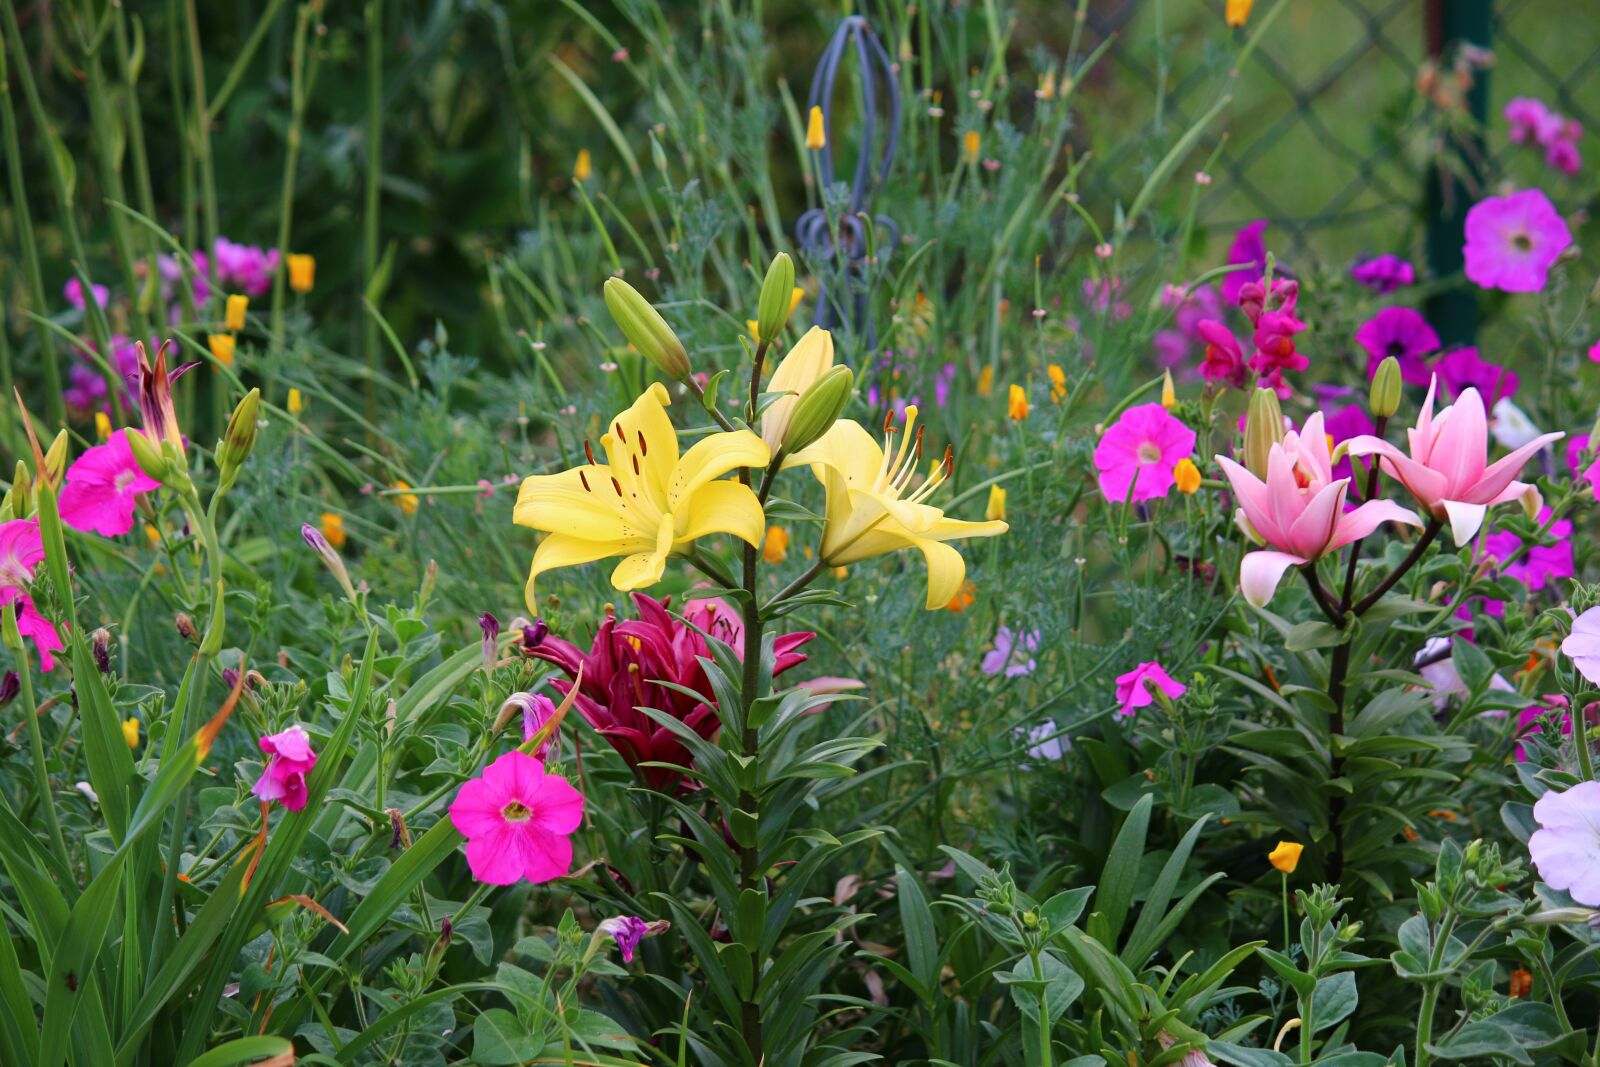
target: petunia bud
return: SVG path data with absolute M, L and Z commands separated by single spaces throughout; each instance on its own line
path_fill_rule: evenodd
M 1266 478 L 1268 459 L 1272 446 L 1284 440 L 1283 419 L 1278 399 L 1274 390 L 1258 388 L 1252 397 L 1249 404 L 1244 435 L 1244 456 L 1246 468 L 1259 478 Z
M 237 405 L 228 422 L 223 439 L 217 444 L 216 455 L 221 482 L 225 485 L 231 485 L 240 468 L 252 452 L 257 436 L 260 389 L 252 389 Z
M 780 252 L 773 259 L 765 276 L 758 301 L 758 339 L 770 344 L 776 340 L 788 321 L 794 303 L 793 298 L 795 271 L 793 261 L 787 253 Z
M 1401 372 L 1397 359 L 1391 355 L 1381 361 L 1374 375 L 1369 392 L 1371 413 L 1378 418 L 1390 418 L 1397 412 L 1401 397 Z
M 1530 522 L 1537 519 L 1544 506 L 1544 501 L 1542 495 L 1536 486 L 1529 485 L 1519 498 L 1524 515 Z
M 675 380 L 685 380 L 692 370 L 684 347 L 664 318 L 647 300 L 625 281 L 612 277 L 604 283 L 603 292 L 608 309 L 620 330 L 634 348 L 664 374 Z
M 97 668 L 102 674 L 111 674 L 110 654 L 111 642 L 111 634 L 106 628 L 102 627 L 96 629 L 91 636 L 91 648 Z
M 339 583 L 348 598 L 354 603 L 357 599 L 354 588 L 342 559 L 319 530 L 309 524 L 303 524 L 302 529 L 302 537 L 308 545 L 321 559 Z
M 184 612 L 178 612 L 174 620 L 176 629 L 179 635 L 185 639 L 192 642 L 198 641 L 199 635 L 190 616 Z
M 159 444 L 153 442 L 145 432 L 137 429 L 129 429 L 125 435 L 136 463 L 147 475 L 156 480 L 165 482 L 169 477 L 168 462 Z
M 841 365 L 831 368 L 802 392 L 790 417 L 782 439 L 782 450 L 791 455 L 820 439 L 831 428 L 841 415 L 853 392 L 854 376 L 850 368 Z
M 498 640 L 502 626 L 497 618 L 491 611 L 486 611 L 477 619 L 483 636 L 481 649 L 485 673 L 492 673 L 498 658 Z

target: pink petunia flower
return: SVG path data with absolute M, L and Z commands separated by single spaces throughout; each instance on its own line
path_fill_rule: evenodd
M 543 762 L 514 749 L 495 760 L 479 776 L 464 783 L 448 810 L 454 828 L 468 838 L 465 853 L 473 878 L 489 885 L 510 885 L 524 880 L 536 884 L 563 877 L 570 872 L 573 851 L 569 836 L 577 830 L 584 813 L 584 796 L 561 775 L 546 773 Z
M 1094 458 L 1100 489 L 1108 501 L 1140 503 L 1167 496 L 1174 483 L 1173 471 L 1178 462 L 1190 455 L 1195 447 L 1196 435 L 1158 402 L 1133 407 L 1124 412 L 1116 423 L 1106 429 L 1095 449 Z
M 278 268 L 280 255 L 276 249 L 268 250 L 234 242 L 225 237 L 218 236 L 214 245 L 217 280 L 225 289 L 241 292 L 252 297 L 261 297 L 270 290 L 273 276 Z
M 1033 654 L 1037 649 L 1042 636 L 1040 630 L 1014 632 L 1004 624 L 997 628 L 993 649 L 984 655 L 980 665 L 985 674 L 993 676 L 1004 672 L 1006 677 L 1016 677 L 1031 674 L 1037 667 Z
M 1592 907 L 1600 905 L 1600 782 L 1591 780 L 1581 782 L 1563 791 L 1548 791 L 1534 804 L 1533 815 L 1539 826 L 1528 841 L 1530 857 L 1542 880 L 1552 888 L 1569 892 L 1576 902 Z
M 1549 115 L 1549 110 L 1543 102 L 1535 98 L 1527 97 L 1516 97 L 1508 102 L 1503 111 L 1503 117 L 1508 124 L 1508 139 L 1514 143 L 1537 143 L 1541 129 L 1545 124 Z
M 259 741 L 259 749 L 269 757 L 262 772 L 250 791 L 264 802 L 279 801 L 288 811 L 301 811 L 307 802 L 306 776 L 316 765 L 318 755 L 312 750 L 310 737 L 302 726 L 295 724 L 278 733 L 264 736 Z
M 116 430 L 105 443 L 88 448 L 67 470 L 59 504 L 62 521 L 74 529 L 110 537 L 126 534 L 132 529 L 138 494 L 158 489 L 162 484 L 144 472 L 134 460 L 126 429 Z
M 21 593 L 32 581 L 35 567 L 44 557 L 42 538 L 37 518 L 29 519 L 13 519 L 0 523 L 0 589 L 12 588 Z
M 55 664 L 53 653 L 64 647 L 58 628 L 37 611 L 32 598 L 11 587 L 0 589 L 0 604 L 15 603 L 18 629 L 21 635 L 33 641 L 39 656 L 41 671 L 51 672 Z
M 1157 661 L 1140 662 L 1135 668 L 1115 679 L 1116 698 L 1120 705 L 1120 715 L 1134 716 L 1139 709 L 1147 706 L 1155 701 L 1154 690 L 1158 690 L 1170 699 L 1177 699 L 1187 691 L 1187 687 L 1173 679 Z
M 1408 430 L 1409 455 L 1375 436 L 1353 439 L 1348 449 L 1353 456 L 1380 455 L 1384 470 L 1402 482 L 1415 498 L 1436 520 L 1449 520 L 1456 545 L 1463 545 L 1478 533 L 1490 506 L 1515 500 L 1529 488 L 1514 479 L 1534 453 L 1565 434 L 1558 432 L 1538 435 L 1492 465 L 1487 462 L 1489 424 L 1482 400 L 1476 388 L 1466 388 L 1456 402 L 1433 417 L 1433 406 L 1438 380 L 1431 383 L 1415 426 Z
M 1566 461 L 1571 477 L 1576 480 L 1583 480 L 1589 483 L 1592 491 L 1600 492 L 1600 458 L 1590 453 L 1591 437 L 1587 433 L 1570 438 L 1566 453 Z
M 1510 292 L 1538 292 L 1545 286 L 1550 268 L 1573 241 L 1568 226 L 1542 191 L 1532 188 L 1504 197 L 1488 197 L 1470 208 L 1465 223 L 1465 275 L 1479 287 Z
M 1412 285 L 1416 280 L 1415 268 L 1410 262 L 1391 253 L 1359 260 L 1350 267 L 1350 275 L 1357 283 L 1378 294 L 1385 295 L 1399 288 Z
M 87 305 L 81 281 L 77 276 L 73 276 L 65 283 L 63 293 L 69 304 L 76 309 L 84 310 Z M 92 290 L 97 305 L 102 308 L 106 307 L 109 300 L 110 291 L 108 287 L 92 283 Z
M 1481 359 L 1477 347 L 1454 348 L 1435 363 L 1433 369 L 1451 396 L 1458 396 L 1468 387 L 1476 388 L 1481 394 L 1490 398 L 1491 407 L 1498 400 L 1514 396 L 1519 386 L 1519 378 L 1514 370 Z
M 1417 311 L 1404 307 L 1389 307 L 1381 310 L 1360 326 L 1355 335 L 1355 340 L 1368 354 L 1367 374 L 1370 381 L 1384 358 L 1393 356 L 1400 365 L 1402 380 L 1408 384 L 1425 385 L 1430 377 L 1424 357 L 1440 348 L 1440 337 Z
M 1600 684 L 1600 607 L 1594 607 L 1579 615 L 1573 622 L 1571 630 L 1561 647 L 1561 652 L 1570 658 L 1580 673 L 1591 683 Z
M 1241 563 L 1240 588 L 1247 601 L 1258 608 L 1269 602 L 1284 572 L 1290 567 L 1304 565 L 1370 534 L 1386 521 L 1421 526 L 1418 516 L 1388 500 L 1370 500 L 1349 511 L 1344 507 L 1350 479 L 1334 479 L 1323 413 L 1313 412 L 1300 432 L 1289 431 L 1281 442 L 1271 445 L 1265 482 L 1228 456 L 1216 456 L 1239 502 L 1240 525 L 1268 550 L 1248 553 Z
M 1229 265 L 1248 265 L 1252 269 L 1231 272 L 1223 277 L 1220 285 L 1222 298 L 1231 305 L 1238 302 L 1240 290 L 1246 283 L 1259 277 L 1265 272 L 1267 251 L 1263 233 L 1269 224 L 1267 219 L 1259 219 L 1237 230 L 1226 259 Z
M 1573 526 L 1570 520 L 1563 519 L 1551 524 L 1547 535 L 1555 540 L 1555 544 L 1531 546 L 1517 561 L 1501 568 L 1501 573 L 1522 582 L 1531 590 L 1541 590 L 1552 581 L 1572 577 L 1575 573 L 1572 538 Z M 1497 561 L 1509 560 L 1523 545 L 1522 537 L 1511 531 L 1500 530 L 1488 534 L 1483 541 L 1485 553 Z M 1546 506 L 1538 513 L 1538 521 L 1542 524 L 1550 519 L 1551 510 Z

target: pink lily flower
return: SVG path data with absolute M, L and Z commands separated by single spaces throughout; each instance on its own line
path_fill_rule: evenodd
M 1378 437 L 1364 436 L 1352 439 L 1347 445 L 1350 455 L 1378 455 L 1384 470 L 1403 484 L 1436 521 L 1449 521 L 1457 547 L 1473 539 L 1483 524 L 1488 507 L 1520 498 L 1529 486 L 1514 479 L 1529 459 L 1547 444 L 1564 436 L 1563 432 L 1546 433 L 1528 441 L 1497 462 L 1487 464 L 1489 430 L 1485 408 L 1476 387 L 1465 388 L 1455 402 L 1433 417 L 1433 407 L 1438 377 L 1433 378 L 1415 426 L 1408 430 L 1410 456 Z
M 1271 448 L 1265 482 L 1229 457 L 1217 456 L 1239 502 L 1238 520 L 1247 533 L 1270 549 L 1247 554 L 1241 563 L 1240 586 L 1247 601 L 1258 608 L 1269 602 L 1284 572 L 1291 566 L 1303 566 L 1375 531 L 1384 521 L 1422 526 L 1417 514 L 1386 500 L 1371 500 L 1350 511 L 1344 507 L 1350 479 L 1333 477 L 1332 460 L 1321 411 L 1310 416 L 1299 433 L 1291 431 Z

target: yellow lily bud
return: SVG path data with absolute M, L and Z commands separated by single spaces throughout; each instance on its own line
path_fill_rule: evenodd
M 684 347 L 664 318 L 638 291 L 621 279 L 613 277 L 604 282 L 603 291 L 608 309 L 621 332 L 639 353 L 664 374 L 675 380 L 683 380 L 691 374 L 691 367 Z
M 760 433 L 770 450 L 776 452 L 782 445 L 792 452 L 798 449 L 790 439 L 790 429 L 802 395 L 806 393 L 834 366 L 834 350 L 831 332 L 812 326 L 790 349 L 778 364 L 767 386 L 768 391 L 795 394 L 774 400 L 761 414 Z M 822 412 L 812 412 L 812 416 L 820 416 Z M 816 435 L 826 432 L 826 425 Z
M 586 182 L 591 177 L 592 169 L 591 155 L 587 147 L 579 150 L 575 163 L 573 173 L 573 180 L 578 183 Z
M 257 438 L 260 391 L 253 388 L 239 402 L 230 417 L 223 438 L 219 442 L 215 453 L 222 482 L 229 483 L 252 451 Z
M 152 441 L 146 432 L 135 429 L 127 431 L 126 437 L 135 461 L 146 474 L 159 481 L 165 481 L 168 476 L 168 461 L 160 445 Z
M 1201 486 L 1202 477 L 1198 467 L 1187 457 L 1178 462 L 1174 468 L 1174 480 L 1177 490 L 1186 495 L 1193 495 Z
M 248 296 L 241 294 L 232 294 L 227 297 L 225 304 L 225 324 L 227 329 L 232 332 L 238 332 L 244 330 L 246 323 L 246 314 L 249 302 Z
M 236 340 L 232 334 L 209 334 L 208 343 L 213 358 L 220 364 L 227 367 L 232 367 L 235 361 L 235 354 Z
M 97 438 L 102 441 L 108 440 L 112 432 L 112 429 L 109 417 L 104 411 L 97 411 L 95 414 L 95 426 Z
M 1011 420 L 1020 422 L 1028 417 L 1030 410 L 1026 392 L 1022 386 L 1017 384 L 1013 384 L 1009 387 L 1008 402 L 1008 415 Z
M 1286 841 L 1279 841 L 1275 848 L 1268 855 L 1269 863 L 1276 869 L 1285 874 L 1289 874 L 1295 871 L 1304 848 L 1302 844 Z
M 1244 437 L 1244 456 L 1246 468 L 1259 478 L 1265 479 L 1268 459 L 1272 446 L 1284 440 L 1283 417 L 1276 394 L 1272 390 L 1258 388 L 1249 402 Z
M 315 258 L 308 254 L 289 254 L 286 258 L 290 288 L 297 293 L 309 293 L 313 288 L 315 276 Z
M 65 473 L 70 442 L 67 432 L 63 429 L 52 442 L 45 455 L 44 470 L 46 480 L 53 486 L 59 486 Z
M 990 521 L 1005 521 L 1007 516 L 1007 489 L 997 484 L 991 486 L 986 507 L 985 518 Z
M 804 391 L 795 403 L 781 438 L 782 449 L 786 453 L 792 455 L 823 437 L 839 419 L 853 393 L 854 375 L 850 367 L 836 366 L 827 371 Z
M 813 151 L 819 151 L 826 147 L 826 135 L 823 112 L 820 106 L 811 106 L 808 116 L 806 139 L 806 147 Z
M 774 525 L 767 528 L 762 551 L 763 559 L 770 564 L 782 563 L 786 559 L 789 540 L 789 536 L 786 530 L 780 526 Z

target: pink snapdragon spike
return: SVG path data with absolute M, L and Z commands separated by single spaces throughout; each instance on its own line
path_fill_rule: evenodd
M 1592 907 L 1600 906 L 1600 782 L 1591 780 L 1581 782 L 1563 791 L 1548 791 L 1534 804 L 1533 815 L 1540 828 L 1529 837 L 1528 845 L 1530 857 L 1542 880 L 1553 889 L 1567 891 L 1577 903 Z
M 1159 662 L 1148 661 L 1140 663 L 1132 670 L 1115 678 L 1116 698 L 1120 706 L 1120 715 L 1133 717 L 1138 710 L 1155 702 L 1155 691 L 1159 691 L 1173 701 L 1186 693 L 1188 687 L 1171 678 Z
M 488 885 L 508 885 L 523 881 L 539 885 L 570 873 L 573 851 L 569 836 L 579 828 L 584 812 L 584 796 L 562 776 L 546 773 L 544 763 L 515 749 L 497 758 L 479 776 L 464 783 L 448 811 L 453 826 L 468 839 L 465 852 L 473 878 Z
M 1561 647 L 1561 652 L 1571 659 L 1580 673 L 1591 683 L 1600 684 L 1600 607 L 1593 607 L 1575 618 L 1570 632 Z
M 1157 402 L 1132 407 L 1123 412 L 1116 423 L 1106 428 L 1093 454 L 1100 489 L 1108 501 L 1117 505 L 1126 501 L 1136 504 L 1167 496 L 1174 485 L 1174 470 L 1177 464 L 1191 454 L 1196 444 L 1196 434 Z
M 1202 377 L 1209 382 L 1223 382 L 1236 389 L 1242 389 L 1247 381 L 1247 368 L 1242 349 L 1232 331 L 1220 321 L 1204 320 L 1197 323 L 1196 332 L 1205 344 L 1200 370 Z
M 262 773 L 250 791 L 264 802 L 278 801 L 288 811 L 301 811 L 307 802 L 306 776 L 316 765 L 318 755 L 312 750 L 310 737 L 302 726 L 295 724 L 278 733 L 264 736 L 259 740 L 259 749 L 269 757 Z
M 1471 207 L 1465 221 L 1464 271 L 1468 279 L 1483 288 L 1522 293 L 1542 291 L 1547 281 L 1550 268 L 1573 242 L 1568 226 L 1542 191 L 1530 189 L 1504 197 L 1489 197 Z
M 1514 479 L 1529 459 L 1547 444 L 1564 436 L 1561 431 L 1539 435 L 1493 464 L 1487 463 L 1488 423 L 1482 400 L 1476 388 L 1467 387 L 1454 404 L 1433 415 L 1433 407 L 1438 379 L 1432 381 L 1415 426 L 1408 430 L 1409 455 L 1377 437 L 1362 437 L 1349 442 L 1350 455 L 1379 455 L 1384 470 L 1403 484 L 1436 521 L 1449 521 L 1456 546 L 1464 545 L 1480 530 L 1489 506 L 1515 500 L 1530 487 Z
M 1386 500 L 1371 500 L 1347 511 L 1344 506 L 1350 479 L 1335 479 L 1322 412 L 1311 414 L 1300 433 L 1291 431 L 1271 448 L 1265 482 L 1228 456 L 1216 456 L 1239 502 L 1241 525 L 1269 549 L 1246 554 L 1241 564 L 1240 588 L 1248 603 L 1261 608 L 1269 602 L 1284 572 L 1291 566 L 1302 566 L 1371 533 L 1386 521 L 1418 526 L 1423 525 L 1415 513 Z
M 128 429 L 116 430 L 105 443 L 88 448 L 67 470 L 59 502 L 61 520 L 68 526 L 82 532 L 93 532 L 107 537 L 125 535 L 133 528 L 138 495 L 159 488 L 161 483 L 144 472 L 135 461 L 127 437 Z

